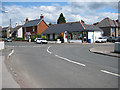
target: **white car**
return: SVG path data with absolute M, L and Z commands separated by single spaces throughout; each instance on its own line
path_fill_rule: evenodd
M 49 42 L 47 40 L 40 38 L 39 37 L 36 41 L 37 44 L 43 44 L 43 43 L 47 44 Z
M 98 37 L 100 38 L 96 39 L 96 42 L 101 42 L 99 43 L 106 42 L 107 42 L 107 39 L 104 37 Z

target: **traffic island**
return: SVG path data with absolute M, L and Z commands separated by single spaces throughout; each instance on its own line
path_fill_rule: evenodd
M 98 54 L 110 56 L 120 58 L 120 53 L 116 52 L 114 52 L 114 46 L 100 46 L 98 47 L 94 47 L 89 49 L 90 52 Z

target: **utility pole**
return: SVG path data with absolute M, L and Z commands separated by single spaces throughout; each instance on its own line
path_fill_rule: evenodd
M 10 34 L 12 26 L 11 25 L 11 18 L 10 21 L 8 33 L 8 38 L 12 37 L 11 36 L 11 32 Z

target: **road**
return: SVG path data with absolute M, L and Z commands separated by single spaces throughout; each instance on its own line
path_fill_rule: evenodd
M 31 43 L 13 42 L 9 42 L 11 43 L 6 43 L 6 47 L 11 48 L 15 51 L 11 54 L 11 59 L 9 62 L 12 68 L 16 74 L 17 79 L 15 80 L 22 81 L 18 83 L 22 86 L 20 87 L 37 88 L 118 88 L 118 76 L 119 78 L 118 71 L 118 58 L 107 56 L 96 54 L 89 52 L 89 48 L 93 47 L 94 46 L 100 46 L 96 44 L 50 44 L 44 45 Z M 106 45 L 107 47 L 107 44 L 103 44 L 103 46 Z

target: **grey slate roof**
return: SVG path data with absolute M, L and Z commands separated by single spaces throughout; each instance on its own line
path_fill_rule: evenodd
M 9 28 L 9 26 L 7 27 L 2 28 L 2 31 L 10 29 Z
M 40 19 L 35 19 L 37 20 L 32 20 L 25 23 L 22 27 L 25 27 L 36 26 L 43 20 Z
M 110 19 L 110 18 L 106 18 L 104 19 L 99 23 L 95 26 L 102 27 L 118 27 L 118 23 L 117 22 Z
M 83 24 L 83 25 L 87 31 L 104 31 L 101 29 L 97 26 L 93 25 Z
M 66 31 L 72 32 L 79 31 L 83 31 L 84 30 L 81 24 L 79 23 L 81 22 L 78 22 L 74 23 L 70 23 L 60 24 L 52 25 L 43 32 L 41 33 L 44 34 L 52 34 L 53 33 L 58 34 L 63 32 L 64 33 Z
M 56 24 L 56 25 L 51 25 L 49 28 L 46 29 L 44 32 L 42 32 L 42 34 L 52 34 L 55 33 L 55 34 L 64 33 L 65 31 L 68 31 L 68 32 L 80 32 L 85 30 L 84 27 L 86 28 L 86 30 L 89 30 L 90 31 L 91 30 L 103 31 L 98 27 L 97 26 L 93 26 L 93 25 L 91 26 L 91 25 L 86 25 L 86 24 L 83 24 L 83 26 L 82 26 L 81 22 L 71 22 L 72 23 Z M 83 27 L 83 26 L 85 26 Z
M 20 25 L 16 26 L 14 29 L 13 27 L 11 33 L 13 33 L 18 30 L 18 29 L 22 27 L 22 25 Z

